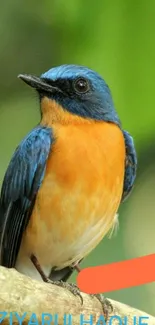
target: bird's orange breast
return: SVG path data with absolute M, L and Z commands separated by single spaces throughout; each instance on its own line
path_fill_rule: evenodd
M 46 265 L 54 266 L 61 268 L 74 262 L 88 254 L 100 241 L 113 225 L 115 218 L 121 199 L 124 179 L 125 149 L 123 134 L 117 126 L 111 123 L 99 122 L 94 123 L 77 125 L 73 124 L 68 125 L 54 124 L 53 129 L 56 140 L 49 157 L 43 183 L 38 193 L 34 209 L 29 223 L 23 238 L 22 245 L 29 255 L 32 253 L 36 255 L 42 265 Z

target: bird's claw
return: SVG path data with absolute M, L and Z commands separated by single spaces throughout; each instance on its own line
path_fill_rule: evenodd
M 113 312 L 113 307 L 110 301 L 107 299 L 101 294 L 93 294 L 90 296 L 95 297 L 99 300 L 100 304 L 101 303 L 105 319 L 106 322 L 108 318 L 110 313 Z
M 83 303 L 83 298 L 79 289 L 76 284 L 72 283 L 65 282 L 61 281 L 51 281 L 49 278 L 47 282 L 58 286 L 64 288 L 68 290 L 75 296 L 79 296 L 81 300 L 81 306 Z

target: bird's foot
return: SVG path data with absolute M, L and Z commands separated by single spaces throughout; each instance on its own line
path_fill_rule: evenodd
M 91 297 L 96 297 L 99 301 L 101 303 L 105 319 L 106 322 L 108 318 L 110 313 L 113 311 L 113 307 L 109 300 L 105 298 L 102 294 L 92 294 Z
M 56 285 L 60 287 L 65 288 L 71 292 L 74 296 L 79 296 L 81 300 L 81 304 L 83 304 L 83 298 L 81 294 L 79 289 L 76 284 L 72 283 L 71 284 L 66 282 L 60 281 L 53 281 L 48 278 L 45 274 L 38 260 L 35 255 L 32 254 L 30 258 L 33 264 L 37 270 L 41 277 L 44 282 Z
M 72 283 L 65 282 L 61 281 L 51 281 L 49 278 L 47 282 L 60 287 L 64 288 L 68 290 L 75 296 L 79 296 L 81 300 L 81 304 L 83 304 L 83 298 L 79 289 L 76 284 Z
M 44 282 L 48 282 L 48 278 L 45 274 L 38 260 L 35 255 L 32 254 L 30 258 L 34 266 L 40 275 L 42 279 Z

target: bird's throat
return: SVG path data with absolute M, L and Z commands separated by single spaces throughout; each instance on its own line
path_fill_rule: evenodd
M 89 124 L 94 123 L 94 121 L 90 119 L 81 117 L 71 113 L 65 109 L 59 104 L 54 100 L 47 97 L 43 97 L 41 100 L 41 105 L 42 117 L 41 124 L 44 125 L 51 126 L 56 123 L 59 123 L 63 125 L 72 124 L 78 125 L 81 124 Z

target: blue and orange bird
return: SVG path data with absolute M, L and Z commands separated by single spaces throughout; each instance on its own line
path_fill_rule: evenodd
M 95 72 L 85 67 L 74 65 L 64 65 L 50 69 L 39 77 L 22 74 L 18 77 L 36 90 L 39 96 L 41 111 L 41 122 L 24 139 L 17 148 L 7 169 L 2 186 L 0 201 L 0 265 L 10 268 L 15 267 L 18 271 L 33 278 L 46 281 L 50 280 L 61 286 L 68 279 L 74 269 L 78 269 L 79 262 L 92 251 L 109 231 L 117 223 L 117 212 L 121 202 L 129 195 L 134 184 L 136 175 L 137 159 L 133 139 L 128 132 L 123 130 L 118 116 L 115 110 L 110 90 L 104 80 Z

